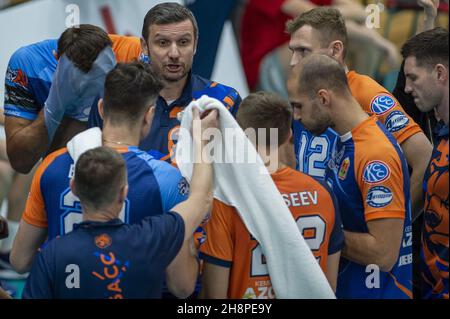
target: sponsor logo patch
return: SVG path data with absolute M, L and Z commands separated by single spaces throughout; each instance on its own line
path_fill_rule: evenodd
M 392 199 L 393 199 L 393 195 L 390 189 L 386 187 L 380 186 L 375 186 L 370 189 L 366 197 L 366 203 L 370 206 L 376 208 L 384 207 L 391 203 Z
M 390 95 L 386 94 L 380 94 L 376 96 L 375 96 L 371 103 L 371 111 L 377 115 L 381 115 L 386 113 L 390 110 L 395 107 L 396 103 L 395 101 Z
M 366 166 L 364 170 L 363 177 L 364 182 L 368 183 L 369 184 L 373 184 L 382 182 L 388 179 L 390 175 L 390 170 L 388 166 L 388 165 L 381 161 L 370 161 Z
M 350 166 L 350 160 L 347 156 L 347 158 L 345 158 L 341 165 L 338 175 L 339 179 L 344 180 L 346 178 L 348 170 Z
M 189 192 L 189 184 L 187 180 L 183 177 L 178 184 L 178 190 L 181 195 L 187 195 Z
M 386 118 L 385 125 L 389 132 L 393 133 L 398 131 L 406 127 L 409 122 L 408 118 L 403 112 L 399 111 L 394 111 Z

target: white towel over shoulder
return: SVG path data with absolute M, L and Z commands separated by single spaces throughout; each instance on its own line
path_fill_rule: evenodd
M 102 131 L 97 127 L 92 128 L 82 132 L 73 137 L 67 144 L 67 148 L 69 153 L 74 161 L 75 165 L 81 154 L 89 150 L 97 147 L 102 146 Z
M 213 142 L 219 148 L 223 149 L 224 163 L 213 162 L 215 179 L 214 197 L 224 203 L 236 208 L 248 230 L 259 242 L 265 256 L 271 281 L 277 298 L 336 298 L 324 274 L 298 229 L 297 225 L 257 152 L 228 110 L 217 100 L 203 95 L 199 100 L 193 102 L 185 109 L 182 119 L 176 154 L 177 164 L 181 171 L 182 175 L 190 181 L 192 176 L 193 165 L 189 154 L 192 154 L 192 144 L 190 131 L 192 124 L 192 106 L 197 106 L 200 110 L 219 109 L 221 138 L 215 138 Z M 257 158 L 256 163 L 236 163 L 233 159 L 237 154 L 232 141 L 226 139 L 225 129 L 233 129 L 237 139 L 243 142 L 245 151 L 244 158 Z

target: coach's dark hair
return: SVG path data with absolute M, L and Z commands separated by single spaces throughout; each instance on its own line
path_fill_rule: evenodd
M 96 26 L 88 24 L 82 24 L 77 27 L 72 27 L 65 30 L 60 37 L 58 41 L 58 55 L 61 56 L 64 54 L 81 70 L 86 73 L 91 69 L 93 63 L 97 58 L 100 52 L 107 46 L 112 46 L 112 42 L 106 32 L 102 29 Z
M 156 101 L 163 86 L 162 81 L 152 69 L 149 64 L 138 62 L 132 62 L 130 63 L 120 63 L 116 65 L 114 69 L 110 71 L 106 77 L 105 83 L 104 100 L 104 112 L 105 120 L 107 120 L 112 124 L 122 124 L 127 121 L 130 126 L 136 125 L 136 123 L 151 105 L 155 105 Z
M 438 27 L 431 30 L 420 33 L 409 39 L 403 46 L 401 52 L 404 59 L 405 58 L 412 56 L 416 57 L 417 65 L 429 67 L 433 68 L 437 64 L 445 64 L 448 68 L 449 60 L 448 31 L 440 27 Z
M 345 71 L 343 67 L 335 60 L 327 55 L 319 54 L 313 54 L 304 58 L 295 68 L 299 68 L 298 79 L 298 89 L 300 92 L 308 94 L 310 97 L 314 97 L 319 90 L 324 89 L 333 91 L 336 94 L 341 95 L 345 94 L 347 95 L 351 94 L 350 91 Z
M 332 41 L 340 40 L 344 46 L 344 58 L 346 53 L 346 48 L 348 40 L 347 31 L 344 18 L 337 9 L 326 7 L 317 7 L 301 14 L 294 19 L 290 20 L 286 23 L 286 31 L 291 35 L 303 26 L 308 25 L 317 30 L 319 35 L 318 39 L 322 47 L 327 47 Z
M 270 129 L 273 128 L 278 129 L 278 146 L 282 145 L 290 135 L 292 116 L 292 110 L 289 102 L 283 99 L 274 93 L 262 92 L 257 92 L 249 95 L 243 100 L 237 114 L 236 120 L 243 130 L 250 128 L 254 128 L 257 138 L 258 134 L 258 129 L 265 129 L 266 133 L 266 146 L 270 146 Z M 257 140 L 256 143 L 263 142 Z
M 150 26 L 155 24 L 156 25 L 162 25 L 174 23 L 182 22 L 188 19 L 191 21 L 194 29 L 194 36 L 196 41 L 198 38 L 198 27 L 197 22 L 192 12 L 187 8 L 180 4 L 173 2 L 165 2 L 157 5 L 148 11 L 144 19 L 142 34 L 143 39 L 146 41 L 148 40 Z
M 81 202 L 82 206 L 95 209 L 100 209 L 108 206 L 116 200 L 122 187 L 126 186 L 126 166 L 123 157 L 115 150 L 105 147 L 97 147 L 97 148 L 89 150 L 81 155 L 76 163 L 74 179 L 75 192 Z

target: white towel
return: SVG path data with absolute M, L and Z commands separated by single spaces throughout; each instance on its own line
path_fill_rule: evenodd
M 226 128 L 235 130 L 238 139 L 244 141 L 246 156 L 257 159 L 256 163 L 213 163 L 215 179 L 214 197 L 226 204 L 236 208 L 248 230 L 260 244 L 266 259 L 271 280 L 276 296 L 283 299 L 292 298 L 325 298 L 334 299 L 335 295 L 319 265 L 300 233 L 294 219 L 255 149 L 228 110 L 218 101 L 203 95 L 199 100 L 193 102 L 185 109 L 182 120 L 176 155 L 177 164 L 183 176 L 190 181 L 192 176 L 193 165 L 190 157 L 192 144 L 190 130 L 192 123 L 192 108 L 195 104 L 201 110 L 218 109 L 220 116 L 220 131 L 224 134 Z M 226 162 L 232 159 L 235 151 L 230 141 L 215 139 L 214 143 L 223 144 Z
M 67 148 L 69 153 L 74 161 L 75 165 L 80 155 L 89 150 L 97 147 L 102 146 L 102 131 L 97 127 L 92 128 L 82 132 L 73 137 L 67 144 Z

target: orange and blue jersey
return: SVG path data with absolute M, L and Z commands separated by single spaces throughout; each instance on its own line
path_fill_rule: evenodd
M 374 220 L 390 218 L 404 220 L 402 241 L 398 259 L 390 272 L 379 271 L 379 285 L 367 285 L 369 275 L 374 274 L 374 269 L 366 267 L 375 265 L 363 265 L 341 258 L 336 294 L 338 298 L 389 299 L 412 298 L 412 241 L 410 187 L 408 171 L 406 161 L 398 144 L 394 138 L 376 118 L 372 116 L 362 122 L 350 132 L 340 137 L 339 144 L 329 163 L 326 178 L 337 198 L 341 214 L 344 230 L 359 233 L 368 233 L 367 223 Z
M 65 147 L 47 156 L 37 170 L 33 179 L 29 196 L 22 219 L 29 224 L 37 227 L 48 228 L 48 238 L 51 239 L 71 232 L 75 223 L 82 222 L 82 213 L 79 200 L 71 191 L 69 183 L 74 173 L 74 162 Z M 128 195 L 119 217 L 123 222 L 133 224 L 148 216 L 162 214 L 168 211 L 177 204 L 187 199 L 188 191 L 188 185 L 177 169 L 166 163 L 155 159 L 147 153 L 142 151 L 135 147 L 118 148 L 126 163 L 129 188 Z
M 173 163 L 175 162 L 176 146 L 180 125 L 178 114 L 194 99 L 198 99 L 204 95 L 215 98 L 222 102 L 229 110 L 234 117 L 237 113 L 238 108 L 241 102 L 241 97 L 235 89 L 203 78 L 197 75 L 191 73 L 180 97 L 169 104 L 160 96 L 157 100 L 154 118 L 150 132 L 141 142 L 139 147 L 158 159 Z M 103 123 L 97 108 L 91 108 L 91 112 L 89 122 L 89 127 L 102 127 Z
M 36 119 L 48 96 L 52 82 L 53 74 L 55 73 L 58 62 L 52 53 L 57 51 L 57 39 L 51 39 L 29 45 L 23 47 L 14 52 L 10 59 L 7 69 L 5 80 L 5 88 L 4 111 L 5 116 L 12 116 L 32 121 Z M 133 60 L 139 59 L 141 55 L 140 42 L 139 38 L 114 35 L 108 35 L 113 43 L 112 48 L 115 54 L 116 62 L 129 62 Z
M 250 234 L 235 208 L 216 200 L 215 199 L 211 216 L 205 227 L 207 238 L 204 244 L 200 248 L 200 256 L 205 262 L 230 269 L 230 273 L 227 297 L 235 299 L 274 299 L 275 295 L 270 279 L 266 262 L 260 245 Z M 327 270 L 327 257 L 340 251 L 344 240 L 338 206 L 332 193 L 328 186 L 311 177 L 290 168 L 283 168 L 271 175 L 271 176 L 296 222 L 299 229 L 324 272 Z
M 367 76 L 358 74 L 353 71 L 347 72 L 347 79 L 350 91 L 366 113 L 377 116 L 379 120 L 383 123 L 391 134 L 395 137 L 399 144 L 401 144 L 410 137 L 415 134 L 421 132 L 420 128 L 408 114 L 403 109 L 397 100 L 383 87 L 374 80 Z M 297 169 L 305 173 L 318 178 L 324 178 L 327 165 L 335 146 L 337 135 L 332 129 L 328 129 L 325 133 L 319 136 L 315 136 L 305 129 L 301 123 L 294 121 L 293 126 L 294 144 L 297 163 Z
M 424 191 L 425 197 L 424 220 L 422 234 L 421 261 L 422 298 L 442 298 L 449 299 L 449 130 L 448 124 L 440 128 L 438 135 L 439 142 L 433 151 L 429 166 L 426 172 L 424 180 Z

